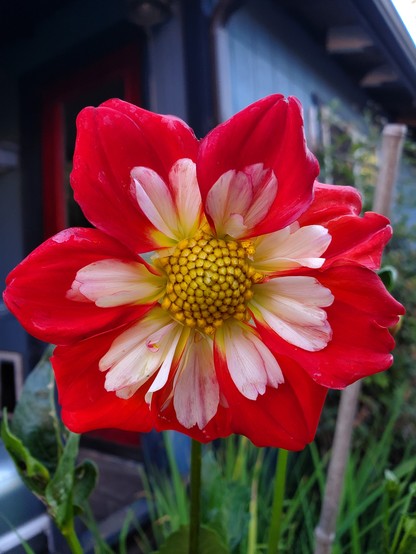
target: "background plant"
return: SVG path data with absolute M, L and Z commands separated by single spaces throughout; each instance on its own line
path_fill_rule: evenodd
M 366 450 L 355 449 L 349 462 L 340 511 L 337 537 L 334 547 L 334 554 L 400 554 L 412 551 L 416 544 L 416 521 L 414 513 L 416 506 L 416 448 L 409 444 L 401 462 L 395 463 L 395 430 L 405 398 L 404 389 L 398 389 L 392 401 L 392 411 L 383 417 L 385 427 L 381 436 L 369 436 Z M 272 503 L 272 485 L 275 451 L 267 449 L 258 449 L 243 437 L 233 437 L 205 447 L 203 457 L 203 506 L 202 521 L 217 531 L 232 554 L 263 553 L 267 551 L 267 535 Z M 319 517 L 320 504 L 324 486 L 328 452 L 321 452 L 318 444 L 313 443 L 301 453 L 290 453 L 287 489 L 279 553 L 311 554 L 314 543 L 314 528 Z M 142 531 L 139 543 L 144 552 L 148 554 L 163 544 L 167 537 L 187 522 L 187 481 L 171 479 L 171 472 L 177 471 L 171 461 L 170 473 L 151 470 L 147 477 L 146 492 L 149 502 L 154 542 Z M 181 517 L 182 504 L 181 497 L 185 500 Z

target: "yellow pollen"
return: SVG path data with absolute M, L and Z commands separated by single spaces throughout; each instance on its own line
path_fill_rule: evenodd
M 250 259 L 255 251 L 253 243 L 248 240 L 241 241 L 218 239 L 201 229 L 194 238 L 180 241 L 171 255 L 160 258 L 158 265 L 166 272 L 167 278 L 166 294 L 161 302 L 161 307 L 170 313 L 175 320 L 191 328 L 195 328 L 211 337 L 226 319 L 233 317 L 240 321 L 247 321 L 250 317 L 246 304 L 253 296 L 252 285 L 262 281 L 265 277 L 250 265 Z

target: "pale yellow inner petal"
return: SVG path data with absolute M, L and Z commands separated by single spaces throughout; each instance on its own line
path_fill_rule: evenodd
M 275 199 L 277 192 L 277 180 L 272 170 L 263 168 L 263 164 L 253 164 L 240 171 L 230 170 L 219 177 L 208 193 L 206 203 L 206 211 L 213 219 L 217 236 L 223 237 L 228 235 L 234 238 L 242 238 L 249 235 L 250 231 L 263 220 L 269 211 Z
M 255 248 L 255 254 L 253 257 L 253 266 L 259 271 L 266 273 L 275 273 L 292 269 L 297 267 L 320 268 L 326 260 L 322 256 L 332 241 L 327 229 L 322 226 L 316 225 L 301 227 L 295 223 L 278 231 L 256 238 L 254 242 Z
M 127 262 L 115 259 L 104 259 L 90 264 L 79 270 L 67 294 L 68 299 L 84 302 L 89 301 L 93 302 L 99 307 L 105 308 L 133 304 L 142 304 L 154 302 L 163 294 L 167 279 L 162 275 L 156 275 L 150 272 L 144 264 L 132 261 Z
M 326 347 L 332 336 L 332 331 L 327 319 L 326 307 L 330 306 L 333 302 L 334 298 L 330 290 L 319 283 L 315 278 L 307 276 L 289 276 L 275 278 L 255 286 L 254 296 L 251 301 L 250 306 L 256 318 L 270 326 L 280 336 L 289 343 L 308 351 L 319 351 Z

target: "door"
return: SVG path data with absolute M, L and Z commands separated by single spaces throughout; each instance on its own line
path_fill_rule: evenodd
M 91 66 L 78 71 L 74 71 L 63 79 L 50 84 L 43 94 L 42 103 L 42 154 L 43 218 L 44 239 L 48 238 L 64 228 L 78 226 L 89 226 L 80 209 L 74 200 L 69 181 L 76 134 L 75 119 L 84 106 L 95 106 L 111 98 L 120 98 L 136 104 L 140 104 L 139 69 L 139 52 L 136 44 L 131 44 L 99 60 Z

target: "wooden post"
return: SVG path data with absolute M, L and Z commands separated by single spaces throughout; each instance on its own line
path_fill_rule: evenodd
M 335 537 L 340 498 L 344 482 L 345 470 L 349 454 L 354 420 L 357 409 L 361 385 L 361 381 L 357 381 L 348 387 L 342 392 L 337 418 L 331 457 L 328 469 L 327 479 L 319 523 L 315 530 L 315 547 L 314 554 L 330 554 Z M 373 211 L 389 216 L 391 208 L 394 188 L 406 130 L 406 125 L 388 124 L 383 129 L 380 167 L 373 204 Z
M 382 133 L 381 162 L 375 193 L 373 205 L 373 210 L 389 218 L 391 209 L 395 184 L 405 136 L 407 129 L 405 125 L 397 124 L 387 124 L 384 128 Z

